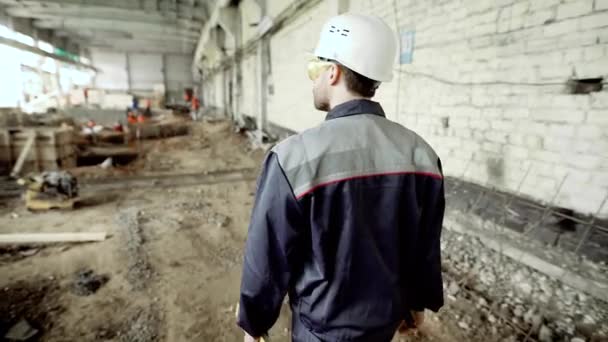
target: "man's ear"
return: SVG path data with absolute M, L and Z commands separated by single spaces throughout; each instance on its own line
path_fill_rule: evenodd
M 329 84 L 332 85 L 336 85 L 338 82 L 340 78 L 342 73 L 340 68 L 337 64 L 333 64 L 330 69 L 329 80 Z

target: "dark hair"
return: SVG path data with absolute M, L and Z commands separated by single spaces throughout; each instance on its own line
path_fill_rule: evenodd
M 362 96 L 372 98 L 375 94 L 376 90 L 380 84 L 380 82 L 373 80 L 362 75 L 340 64 L 338 64 L 345 78 L 346 84 L 349 90 L 357 94 Z

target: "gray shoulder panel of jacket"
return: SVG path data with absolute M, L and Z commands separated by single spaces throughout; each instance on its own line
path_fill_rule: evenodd
M 297 198 L 301 197 L 317 187 L 344 180 L 366 176 L 413 173 L 424 174 L 438 178 L 442 177 L 436 153 L 422 138 L 412 131 L 383 117 L 370 114 L 364 114 L 339 118 L 327 121 L 318 126 L 288 138 L 273 148 Z

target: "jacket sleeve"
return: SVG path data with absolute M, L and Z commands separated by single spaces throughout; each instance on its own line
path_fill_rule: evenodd
M 251 336 L 258 337 L 264 334 L 271 328 L 278 318 L 283 300 L 291 280 L 300 233 L 298 226 L 303 221 L 301 212 L 290 185 L 279 163 L 277 155 L 271 152 L 265 160 L 262 172 L 259 178 L 255 202 L 249 227 L 244 259 L 240 297 L 240 301 L 237 324 Z
M 443 178 L 439 179 L 432 179 L 427 180 L 425 192 L 426 196 L 425 200 L 423 204 L 420 226 L 421 231 L 420 238 L 419 258 L 416 263 L 417 268 L 416 273 L 418 276 L 415 287 L 415 294 L 411 309 L 417 311 L 423 311 L 423 309 L 429 309 L 436 312 L 444 305 L 442 276 L 441 271 L 441 257 L 440 242 L 445 206 L 444 182 Z M 439 170 L 441 171 L 441 163 L 438 159 Z

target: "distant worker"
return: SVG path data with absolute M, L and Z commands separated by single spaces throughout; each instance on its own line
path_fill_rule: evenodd
M 84 88 L 83 93 L 85 101 L 85 104 L 88 104 L 89 103 L 88 99 L 89 101 L 89 88 Z
M 200 102 L 197 96 L 195 94 L 192 98 L 191 105 L 191 114 L 192 120 L 198 120 L 198 116 L 200 107 Z
M 137 114 L 137 123 L 143 123 L 147 121 L 146 116 L 145 117 L 144 113 L 141 112 Z
M 113 130 L 116 132 L 124 132 L 124 128 L 121 122 L 122 121 L 116 121 L 113 126 Z
M 145 104 L 146 104 L 144 112 L 144 116 L 146 116 L 146 118 L 150 118 L 152 115 L 151 108 L 152 102 L 151 104 L 151 99 L 147 98 Z
M 138 111 L 139 107 L 139 99 L 136 95 L 132 95 L 132 105 L 131 107 L 133 111 Z
M 137 118 L 134 111 L 129 108 L 126 109 L 127 123 L 129 124 L 133 124 L 137 123 Z
M 423 323 L 425 309 L 436 311 L 443 305 L 443 296 L 440 252 L 440 238 L 444 209 L 444 182 L 439 158 L 426 141 L 411 130 L 387 119 L 380 104 L 371 100 L 380 84 L 391 80 L 397 49 L 396 35 L 380 18 L 362 15 L 345 14 L 332 18 L 324 27 L 315 52 L 316 58 L 308 65 L 308 74 L 313 83 L 314 106 L 328 113 L 325 121 L 316 127 L 290 137 L 273 148 L 266 157 L 258 182 L 256 197 L 249 228 L 244 260 L 238 317 L 238 323 L 246 333 L 244 341 L 255 341 L 266 334 L 278 318 L 284 297 L 288 292 L 292 313 L 292 341 L 354 341 L 389 342 L 397 330 L 404 332 Z

